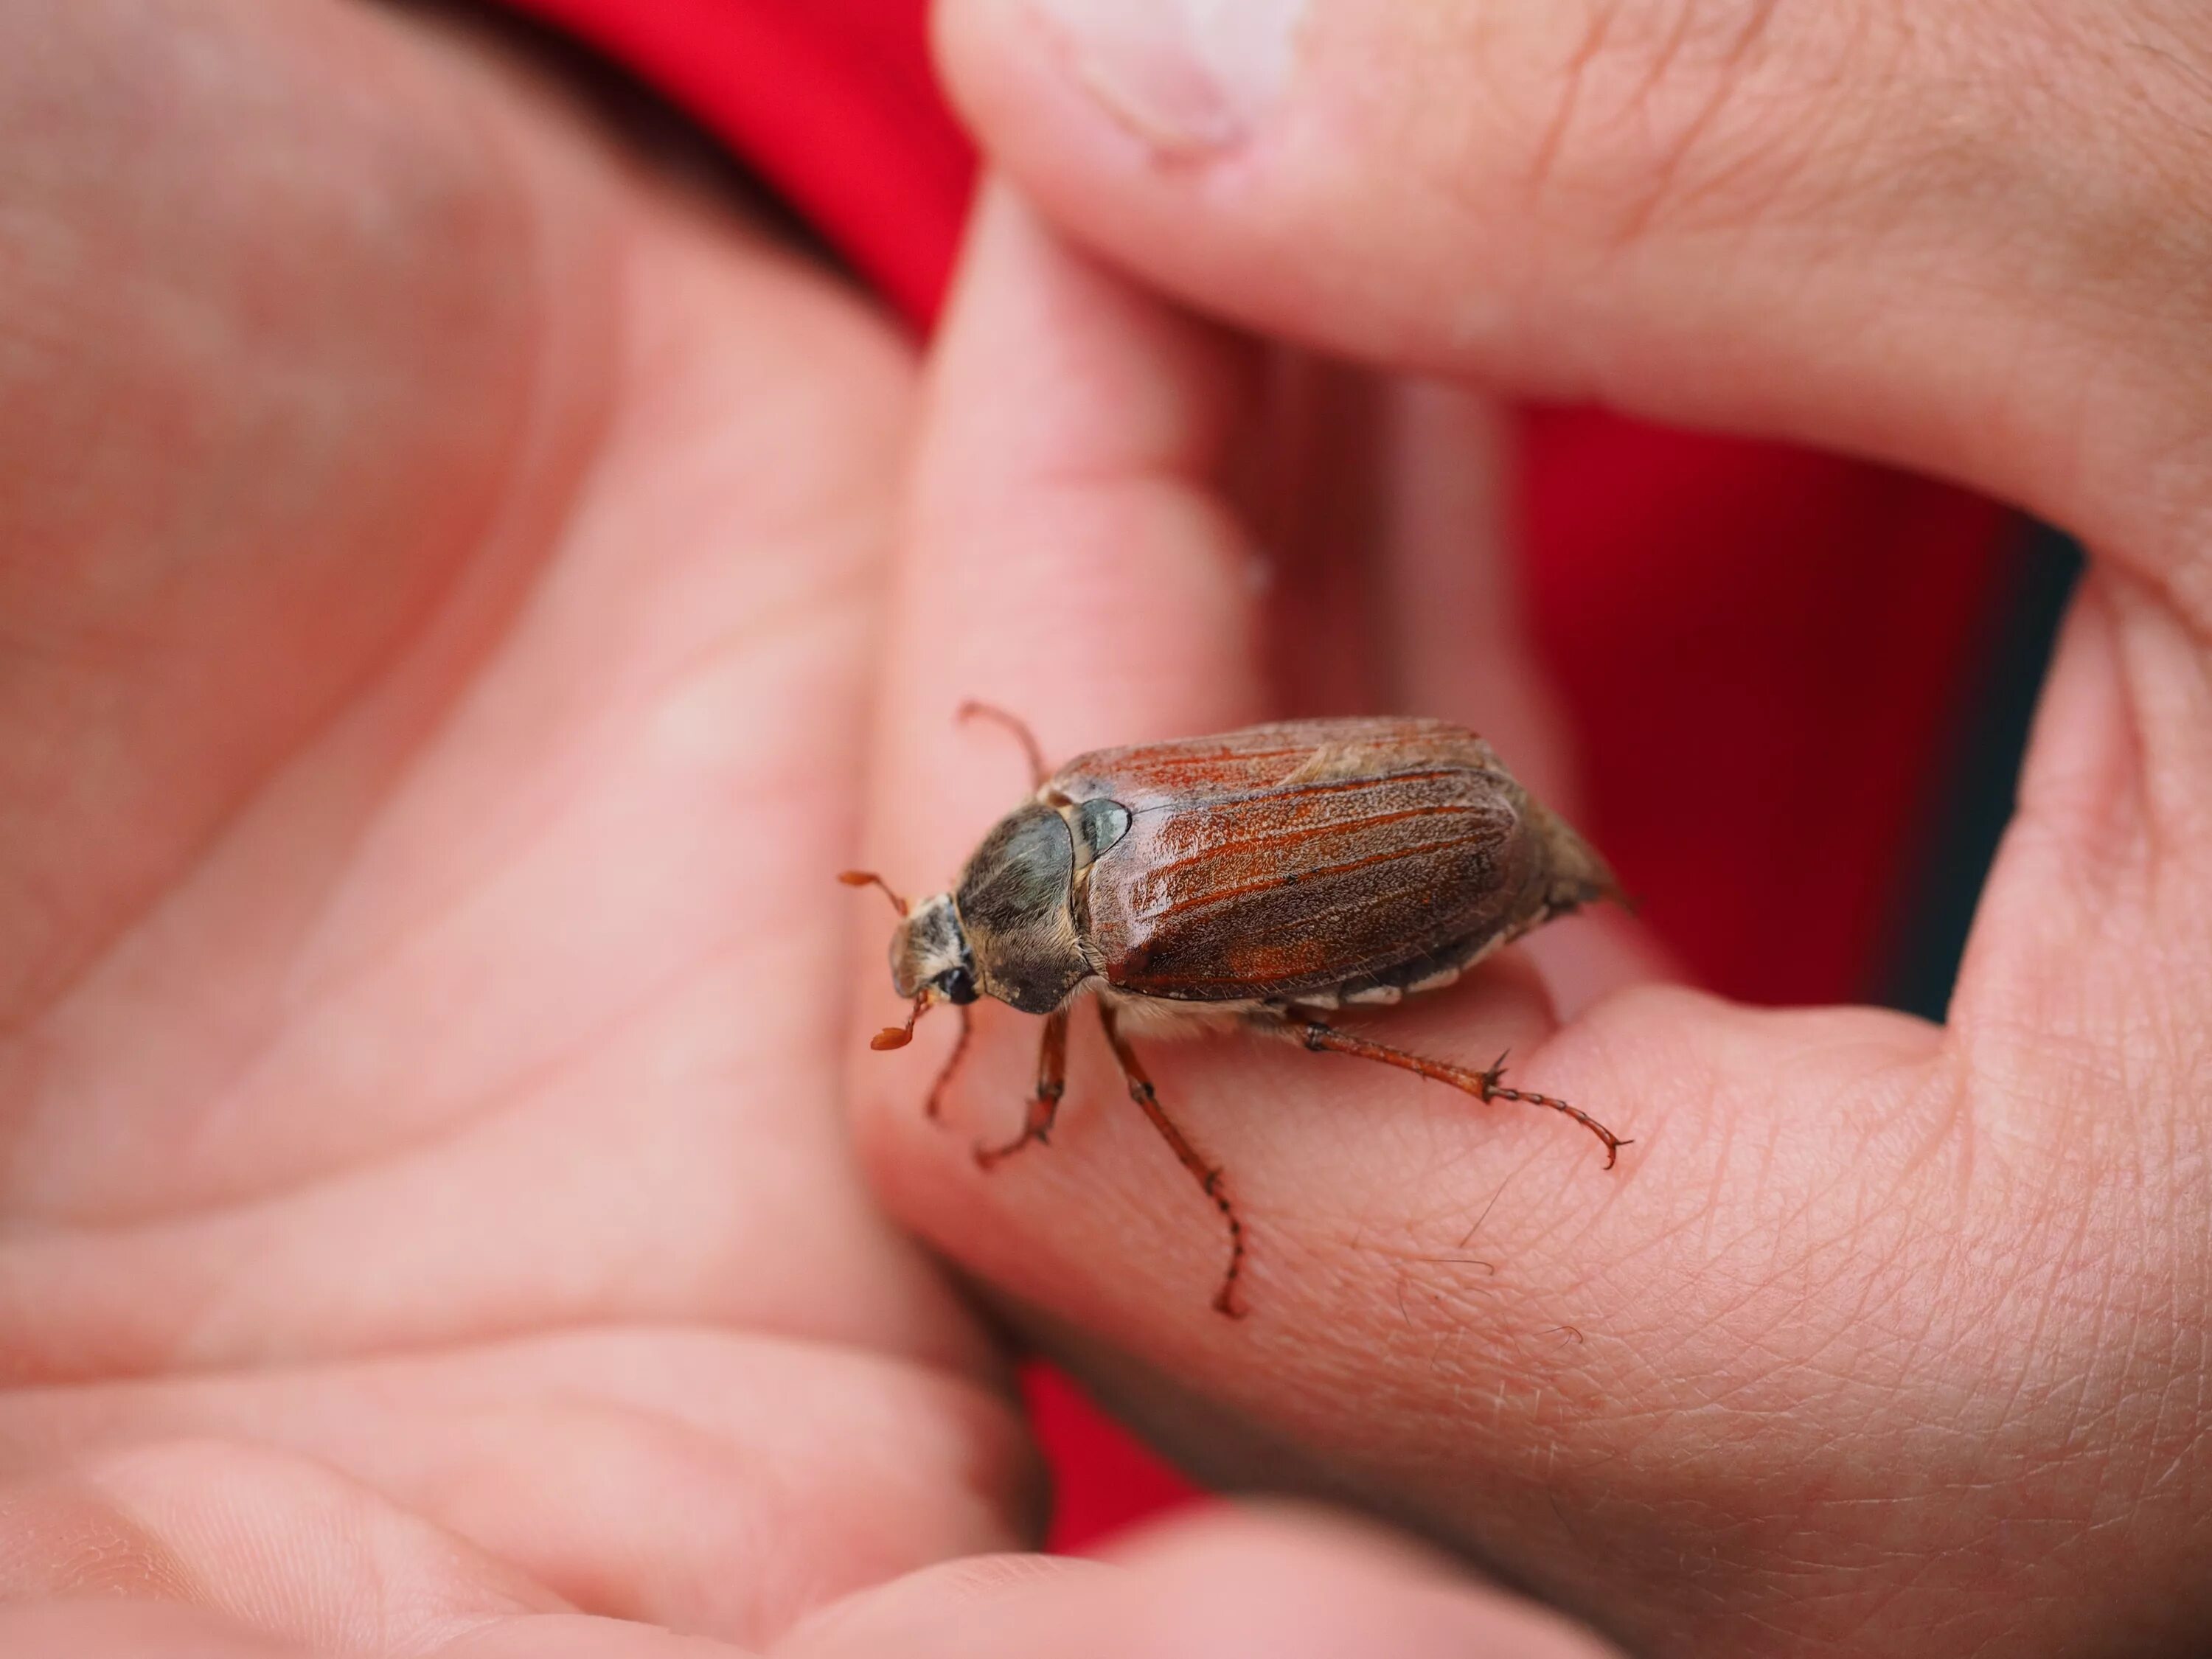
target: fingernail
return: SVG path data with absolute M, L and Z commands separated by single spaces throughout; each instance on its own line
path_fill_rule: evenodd
M 1308 0 L 1030 0 L 1039 15 L 1066 44 L 1076 75 L 1113 115 L 1156 149 L 1170 155 L 1196 155 L 1231 148 L 1245 141 L 1284 88 L 1294 59 L 1294 36 Z

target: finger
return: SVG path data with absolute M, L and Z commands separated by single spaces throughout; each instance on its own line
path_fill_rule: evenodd
M 1387 547 L 1386 452 L 1376 417 L 1386 393 L 1383 378 L 1286 346 L 1267 350 L 1260 393 L 1229 489 L 1248 526 L 1267 578 L 1262 616 L 1267 682 L 1275 714 L 1285 718 L 1383 713 L 1394 708 L 1384 564 Z
M 0 1605 L 0 1650 L 33 1659 L 322 1659 L 303 1645 L 258 1632 L 234 1620 L 193 1608 L 140 1601 L 38 1601 Z
M 1238 416 L 1255 405 L 1259 363 L 1248 347 L 1130 290 L 1062 246 L 1005 191 L 985 190 L 933 368 L 914 486 L 910 531 L 890 600 L 869 847 L 895 889 L 913 895 L 943 887 L 986 828 L 1031 787 L 1022 749 L 994 723 L 956 719 L 973 699 L 1026 722 L 1051 766 L 1091 745 L 1248 723 L 1267 709 L 1261 599 L 1267 576 L 1224 495 Z M 861 1090 L 879 1095 L 887 1073 L 860 1071 Z M 881 922 L 869 918 L 863 934 L 880 941 Z
M 890 599 L 868 846 L 896 889 L 919 895 L 946 886 L 989 824 L 1030 791 L 1024 756 L 1007 733 L 988 723 L 956 724 L 955 711 L 970 697 L 1014 713 L 1032 728 L 1050 765 L 1091 746 L 1240 726 L 1269 712 L 1263 633 L 1265 574 L 1225 496 L 1240 421 L 1258 405 L 1261 363 L 1249 346 L 1135 292 L 1060 244 L 1007 192 L 988 188 L 980 202 L 931 373 L 909 533 Z M 1039 1220 L 1053 1200 L 1006 1181 L 979 1184 L 969 1147 L 1019 1114 L 1036 1054 L 1033 1023 L 986 1000 L 941 1127 L 924 1121 L 921 1103 L 954 1039 L 940 1014 L 908 1058 L 860 1054 L 853 1078 L 861 1147 L 883 1191 L 908 1194 L 908 1212 L 941 1215 L 987 1200 Z M 860 1003 L 864 1030 L 892 1011 L 878 967 L 884 924 L 873 908 L 859 922 L 870 969 Z
M 267 1634 L 240 1621 L 188 1607 L 150 1602 L 64 1599 L 0 1606 L 0 1650 L 23 1659 L 335 1659 L 336 1655 L 359 1654 L 365 1659 L 388 1659 L 394 1651 L 368 1632 L 356 1644 L 307 1644 Z M 562 1614 L 525 1614 L 471 1622 L 435 1647 L 414 1650 L 424 1659 L 747 1659 L 748 1650 L 648 1626 Z
M 1364 356 L 1608 401 L 1649 414 L 1862 450 L 1976 482 L 2075 529 L 2178 615 L 2204 670 L 2212 614 L 2199 307 L 2174 302 L 2201 258 L 2193 235 L 2207 170 L 2128 158 L 2172 155 L 2166 100 L 2203 80 L 2212 41 L 2134 7 L 2051 9 L 1987 0 L 1930 29 L 1913 8 L 1848 0 L 1799 7 L 1504 7 L 1474 0 L 1413 10 L 1301 0 L 1242 7 L 1086 5 L 1079 0 L 945 0 L 939 27 L 945 66 L 984 137 L 1019 136 L 1006 162 L 1048 211 L 1123 262 L 1225 316 Z M 2127 832 L 2197 842 L 2191 802 L 2172 799 L 2188 763 L 2136 799 L 2166 809 Z M 2118 931 L 2130 939 L 2192 938 L 2203 907 L 2192 902 Z M 2203 754 L 2187 720 L 2151 743 L 2142 704 L 2121 750 Z M 2111 665 L 2167 660 L 2152 634 L 2130 632 Z M 2042 955 L 2027 975 L 2044 983 L 2055 958 Z
M 1272 355 L 1257 464 L 1266 473 L 1253 507 L 1255 530 L 1270 564 L 1267 637 L 1280 712 L 1295 714 L 1396 712 L 1455 720 L 1483 734 L 1536 795 L 1605 845 L 1605 824 L 1583 812 L 1576 743 L 1553 690 L 1521 590 L 1511 519 L 1509 422 L 1492 398 L 1449 383 L 1358 370 L 1282 348 Z M 1613 990 L 1673 971 L 1647 929 L 1609 907 L 1532 935 L 1516 957 L 1537 971 L 1557 1011 L 1569 1016 Z
M 1456 720 L 1484 734 L 1534 793 L 1605 848 L 1609 825 L 1587 811 L 1576 742 L 1523 592 L 1510 482 L 1513 435 L 1506 414 L 1486 394 L 1433 380 L 1394 377 L 1385 384 L 1376 411 L 1385 469 L 1379 535 L 1386 655 L 1392 669 L 1391 708 Z M 1569 1018 L 1611 992 L 1647 979 L 1680 976 L 1649 931 L 1608 906 L 1532 934 L 1520 949 L 1539 970 L 1558 1012 Z M 1620 872 L 1634 893 L 1641 874 L 1631 865 Z
M 251 1630 L 296 1642 L 310 1650 L 430 1650 L 490 1619 L 562 1610 L 561 1600 L 509 1566 L 309 1461 L 221 1443 L 173 1440 L 90 1460 L 80 1468 L 15 1481 L 0 1507 L 5 1547 L 0 1553 L 0 1601 L 109 1598 L 178 1603 L 222 1615 Z
M 0 1484 L 0 1652 L 72 1659 L 245 1659 L 410 1653 L 477 1659 L 739 1659 L 738 1649 L 648 1626 L 580 1615 L 512 1565 L 316 1462 L 228 1441 L 162 1441 L 88 1457 L 66 1469 Z
M 2191 291 L 2203 243 L 2192 233 L 2207 175 L 2179 160 L 2168 108 L 2195 101 L 2212 43 L 2132 7 L 2063 9 L 1984 0 L 1931 27 L 1907 4 L 1507 6 L 1476 0 L 1411 9 L 1309 0 L 1217 8 L 1196 0 L 945 0 L 938 15 L 942 62 L 983 143 L 1049 215 L 1152 279 L 1222 315 L 1366 359 L 1473 374 L 1522 391 L 1601 401 L 1675 421 L 1791 435 L 1960 476 L 2142 556 L 2176 556 L 2205 514 L 2194 345 L 2203 312 L 2172 297 Z M 2212 618 L 2212 580 L 2191 577 L 2192 615 Z
M 534 1338 L 410 1358 L 17 1391 L 0 1405 L 0 1437 L 46 1468 L 110 1456 L 149 1442 L 217 1440 L 252 1455 L 309 1458 L 538 1586 L 541 1601 L 744 1642 L 769 1640 L 821 1601 L 945 1557 L 1017 1547 L 1033 1538 L 1042 1506 L 1034 1455 L 1010 1407 L 995 1395 L 935 1370 L 826 1345 L 696 1331 L 635 1329 Z
M 826 1613 L 775 1650 L 779 1659 L 983 1659 L 1048 1652 L 1075 1659 L 1192 1659 L 1242 1652 L 1292 1659 L 1356 1654 L 1399 1659 L 1481 1653 L 1500 1659 L 1591 1659 L 1609 1649 L 1550 1614 L 1501 1595 L 1453 1583 L 1435 1563 L 1389 1539 L 1312 1516 L 1221 1516 L 1179 1523 L 1121 1544 L 1113 1564 L 1024 1557 L 950 1564 L 872 1590 Z
M 954 1036 L 942 1016 L 898 1059 L 854 1049 L 858 1139 L 879 1188 L 902 1218 L 983 1279 L 1136 1353 L 1172 1364 L 1256 1419 L 1321 1400 L 1341 1409 L 1403 1362 L 1402 1386 L 1425 1395 L 1424 1356 L 1462 1304 L 1467 1237 L 1485 1202 L 1510 1188 L 1482 1244 L 1502 1239 L 1525 1291 L 1497 1328 L 1512 1359 L 1550 1363 L 1565 1341 L 1557 1298 L 1656 1220 L 1649 1214 L 1613 1240 L 1592 1232 L 1632 1182 L 1613 1180 L 1545 1113 L 1422 1097 L 1405 1077 L 1240 1038 L 1146 1047 L 1165 1109 L 1241 1194 L 1256 1233 L 1249 1279 L 1267 1358 L 1207 1305 L 1223 1270 L 1219 1219 L 1127 1096 L 1088 1014 L 1077 1021 L 1061 1119 L 1050 1144 L 981 1172 L 970 1147 L 1009 1138 L 1036 1073 L 1036 1024 L 986 1001 L 939 1124 L 925 1120 L 921 1103 Z M 1234 343 L 1112 279 L 1050 239 L 1010 199 L 987 199 L 940 342 L 906 562 L 890 602 L 873 836 L 880 868 L 910 894 L 945 884 L 993 819 L 1027 793 L 1024 757 L 1004 732 L 950 720 L 962 698 L 978 696 L 1025 714 L 1053 759 L 1085 745 L 1218 728 L 1267 712 L 1261 609 L 1241 529 L 1224 505 L 1234 421 L 1255 404 L 1249 360 Z M 1571 1094 L 1581 1080 L 1616 1103 L 1668 1079 L 1697 1063 L 1629 1042 L 1543 1043 L 1553 1021 L 1526 963 L 1510 952 L 1449 992 L 1390 1018 L 1393 1041 L 1479 1065 L 1512 1048 L 1528 1085 Z M 873 996 L 881 1000 L 881 917 L 873 905 L 864 921 Z M 1292 1331 L 1316 1334 L 1293 1354 L 1276 1347 Z M 1425 1276 L 1427 1300 L 1409 1298 L 1408 1276 Z
M 1262 571 L 1223 490 L 1241 417 L 1255 404 L 1259 362 L 1249 346 L 1138 294 L 1062 246 L 1006 191 L 988 188 L 981 202 L 927 396 L 927 436 L 918 459 L 908 551 L 890 599 L 895 625 L 879 740 L 882 776 L 908 789 L 938 791 L 945 781 L 981 784 L 994 802 L 1022 793 L 1020 769 L 1003 734 L 951 729 L 962 699 L 980 698 L 1026 719 L 1053 762 L 1097 743 L 1243 723 L 1265 713 L 1267 692 L 1258 639 Z M 933 874 L 965 853 L 979 819 L 931 832 L 924 843 L 902 842 Z
M 991 822 L 1026 793 L 1022 757 L 1003 732 L 956 728 L 948 714 L 969 695 L 1024 713 L 1054 760 L 1090 745 L 1222 729 L 1267 711 L 1263 605 L 1242 528 L 1225 507 L 1234 417 L 1257 406 L 1250 357 L 1236 344 L 1089 265 L 1001 195 L 986 202 L 944 334 L 917 475 L 914 535 L 892 605 L 873 843 L 896 887 L 925 892 L 945 884 Z M 982 1177 L 969 1155 L 975 1142 L 1006 1140 L 1036 1073 L 1035 1024 L 988 1000 L 974 1010 L 977 1036 L 933 1125 L 920 1107 L 955 1037 L 941 1015 L 905 1060 L 863 1054 L 854 1076 L 862 1146 L 883 1191 L 964 1261 L 1015 1290 L 1057 1300 L 1081 1285 L 1085 1317 L 1145 1324 L 1148 1282 L 1206 1285 L 1219 1273 L 1214 1235 L 1182 1224 L 1198 1196 L 1146 1120 L 1125 1103 L 1087 1010 L 1076 1022 L 1065 1146 L 1097 1145 L 1097 1154 L 1028 1157 Z M 1204 1147 L 1220 1139 L 1224 1106 L 1252 1093 L 1274 1124 L 1284 1079 L 1273 1055 L 1255 1085 L 1249 1038 L 1164 1058 L 1170 1110 Z M 1510 955 L 1484 966 L 1449 1000 L 1485 1062 L 1505 1048 L 1528 1048 L 1550 1030 L 1549 1011 L 1525 961 Z M 1407 1201 L 1402 1177 L 1388 1155 L 1371 1160 L 1358 1188 L 1386 1214 Z M 1359 1080 L 1307 1075 L 1293 1091 L 1323 1116 Z M 1308 1119 L 1279 1122 L 1293 1166 L 1342 1138 L 1335 1128 L 1302 1146 Z M 1552 1139 L 1525 1120 L 1503 1120 L 1501 1130 L 1522 1147 Z M 873 913 L 862 922 L 878 962 L 884 922 Z M 876 969 L 875 1009 L 891 1012 Z
M 1459 720 L 1482 732 L 1539 798 L 1579 822 L 1573 735 L 1553 694 L 1532 628 L 1516 556 L 1510 419 L 1492 398 L 1439 381 L 1397 377 L 1385 386 L 1377 413 L 1386 460 L 1386 579 L 1395 708 Z

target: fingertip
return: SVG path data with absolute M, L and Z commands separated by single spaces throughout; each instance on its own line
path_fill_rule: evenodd
M 1071 1557 L 1006 1553 L 965 1557 L 932 1565 L 845 1597 L 811 1613 L 786 1634 L 772 1650 L 778 1659 L 927 1659 L 934 1655 L 991 1655 L 988 1626 L 1021 1622 L 1029 1606 L 1063 1602 L 1088 1580 L 1123 1575 L 1101 1562 Z
M 1046 222 L 1012 186 L 988 179 L 977 198 L 932 370 L 933 436 L 925 466 L 925 484 L 944 471 L 968 478 L 975 456 L 958 441 L 982 430 L 1009 447 L 993 454 L 992 481 L 1017 484 L 1036 473 L 1090 479 L 1149 472 L 1204 478 L 1218 465 L 1259 373 L 1255 349 L 1217 325 L 1200 320 L 1095 259 Z
M 799 1628 L 775 1651 L 781 1659 L 1010 1659 L 1047 1651 L 1067 1659 L 1219 1659 L 1223 1654 L 1265 1653 L 1272 1659 L 1336 1659 L 1354 1653 L 1385 1659 L 1455 1659 L 1475 1652 L 1510 1659 L 1601 1659 L 1613 1650 L 1555 1613 L 1458 1579 L 1443 1559 L 1378 1528 L 1324 1513 L 1287 1509 L 1250 1511 L 1220 1509 L 1146 1529 L 1111 1547 L 1104 1561 L 1039 1557 L 992 1557 L 940 1564 L 841 1602 Z
M 1048 764 L 1090 746 L 1237 725 L 1261 710 L 1254 553 L 1221 495 L 1219 471 L 1255 380 L 1250 348 L 1105 270 L 1048 228 L 1008 188 L 986 185 L 931 367 L 926 433 L 918 452 L 892 611 L 878 776 L 896 811 L 900 845 L 883 852 L 903 872 L 918 854 L 940 881 L 1029 782 L 1022 746 L 993 725 L 958 720 L 963 704 L 990 703 L 1028 725 Z M 928 802 L 967 803 L 938 813 Z
M 1401 1538 L 1324 1511 L 1204 1516 L 1142 1544 L 1127 1558 L 1154 1599 L 1144 1634 L 1130 1649 L 1149 1659 L 1200 1659 L 1226 1652 L 1265 1653 L 1272 1659 L 1333 1659 L 1355 1653 L 1389 1659 L 1462 1659 L 1473 1653 L 1507 1659 L 1603 1659 L 1615 1651 L 1592 1634 L 1548 1609 L 1460 1579 L 1444 1561 Z

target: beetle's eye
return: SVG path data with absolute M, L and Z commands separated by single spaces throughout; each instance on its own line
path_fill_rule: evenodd
M 956 1005 L 970 1004 L 978 999 L 971 975 L 965 968 L 956 968 L 948 970 L 939 977 L 936 987 L 946 1000 Z

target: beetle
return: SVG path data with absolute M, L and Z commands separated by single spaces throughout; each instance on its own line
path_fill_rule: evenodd
M 1036 792 L 986 834 L 952 889 L 910 905 L 874 872 L 847 871 L 841 881 L 881 887 L 900 914 L 889 950 L 894 988 L 912 1005 L 905 1025 L 879 1031 L 872 1048 L 903 1047 L 924 1012 L 940 1001 L 961 1009 L 961 1035 L 927 1100 L 932 1118 L 969 1038 L 969 1006 L 985 995 L 1044 1018 L 1036 1083 L 1018 1135 L 975 1154 L 985 1170 L 1049 1135 L 1064 1091 L 1068 1024 L 1075 1002 L 1091 995 L 1133 1100 L 1224 1218 L 1231 1255 L 1213 1307 L 1237 1318 L 1246 1230 L 1222 1175 L 1164 1112 L 1124 1027 L 1176 1025 L 1175 1015 L 1256 1027 L 1322 1051 L 1382 1062 L 1458 1088 L 1480 1100 L 1520 1101 L 1563 1112 L 1601 1139 L 1610 1170 L 1626 1140 L 1565 1100 L 1504 1086 L 1504 1056 L 1484 1071 L 1435 1060 L 1336 1028 L 1322 1016 L 1340 1007 L 1387 1004 L 1451 983 L 1480 959 L 1541 924 L 1601 898 L 1626 902 L 1609 867 L 1573 829 L 1528 793 L 1477 734 L 1440 720 L 1390 717 L 1300 720 L 1084 754 L 1049 774 L 1025 725 L 1000 709 L 970 702 L 960 712 L 1005 723 L 1024 744 Z

